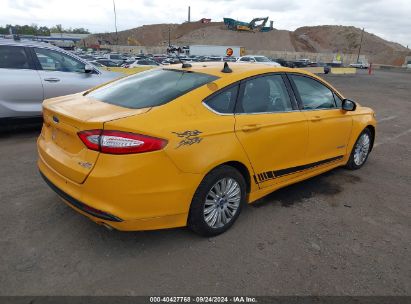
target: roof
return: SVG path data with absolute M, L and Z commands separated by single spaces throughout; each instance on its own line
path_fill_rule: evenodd
M 283 67 L 278 67 L 261 64 L 255 64 L 232 62 L 228 62 L 228 66 L 232 69 L 232 73 L 225 73 L 221 72 L 224 66 L 224 62 L 206 62 L 202 63 L 190 63 L 192 67 L 183 69 L 181 64 L 174 64 L 162 68 L 167 69 L 167 68 L 184 70 L 191 71 L 213 75 L 221 78 L 231 76 L 246 76 L 244 77 L 260 74 L 274 72 L 297 72 L 305 74 L 311 74 L 307 72 L 302 70 Z
M 6 39 L 0 38 L 0 45 L 11 45 L 20 46 L 39 47 L 46 47 L 52 49 L 61 49 L 51 44 L 37 41 L 29 40 L 22 40 Z

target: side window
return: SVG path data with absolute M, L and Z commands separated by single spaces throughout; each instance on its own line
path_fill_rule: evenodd
M 235 103 L 237 96 L 239 85 L 235 85 L 227 89 L 223 89 L 222 92 L 220 92 L 205 101 L 205 105 L 206 103 L 210 108 L 219 113 L 233 113 L 234 111 Z
M 63 53 L 47 49 L 35 48 L 35 52 L 40 63 L 42 69 L 51 71 L 72 72 L 76 72 L 85 73 L 85 64 Z
M 240 59 L 240 61 L 249 62 L 250 60 L 250 58 L 248 57 L 244 57 Z
M 315 80 L 308 77 L 294 75 L 290 75 L 296 86 L 305 110 L 326 109 L 337 108 L 334 100 L 334 95 L 332 91 L 328 88 L 319 82 Z
M 254 113 L 277 112 L 284 112 L 292 110 L 292 104 L 287 90 L 281 75 L 271 75 L 254 78 L 246 81 L 243 96 L 241 100 L 238 104 L 237 113 Z
M 0 68 L 15 69 L 29 69 L 30 67 L 29 60 L 27 55 L 23 47 L 17 46 L 8 46 L 2 45 L 4 46 L 0 46 Z

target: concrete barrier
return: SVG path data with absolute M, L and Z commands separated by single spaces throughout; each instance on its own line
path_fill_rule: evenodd
M 331 74 L 355 74 L 357 73 L 357 69 L 356 68 L 352 68 L 336 67 L 332 67 L 331 70 Z
M 324 72 L 324 67 L 302 67 L 304 68 L 300 68 L 300 69 L 310 72 L 314 74 L 323 74 Z

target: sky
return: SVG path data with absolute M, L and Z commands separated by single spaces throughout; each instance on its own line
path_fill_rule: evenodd
M 325 25 L 350 25 L 362 28 L 385 39 L 411 47 L 411 0 L 273 0 L 175 0 L 171 1 L 159 0 L 115 0 L 117 15 L 117 24 L 118 30 L 124 30 L 147 24 L 166 23 L 181 23 L 187 20 L 187 7 L 191 6 L 191 21 L 203 18 L 210 18 L 214 21 L 222 21 L 223 16 L 249 22 L 253 17 L 264 17 L 269 16 L 270 20 L 274 20 L 274 27 L 278 29 L 293 30 L 302 26 Z M 0 0 L 0 25 L 11 24 L 33 24 L 51 26 L 58 24 L 74 28 L 83 27 L 94 33 L 114 31 L 113 0 Z

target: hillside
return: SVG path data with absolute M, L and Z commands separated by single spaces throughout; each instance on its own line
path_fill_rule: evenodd
M 213 22 L 206 24 L 196 22 L 178 24 L 160 24 L 146 25 L 118 33 L 118 45 L 168 46 L 169 29 L 172 44 L 182 45 L 197 44 L 232 45 L 244 46 L 246 49 L 297 52 L 303 52 L 326 53 L 330 52 L 357 53 L 361 34 L 361 29 L 349 26 L 341 26 L 329 25 L 299 28 L 294 31 L 280 30 L 275 29 L 266 33 L 239 32 L 227 30 L 222 22 Z M 410 50 L 397 43 L 387 41 L 373 34 L 365 32 L 362 47 L 361 54 L 365 55 L 374 63 L 401 65 L 404 60 L 404 56 L 411 54 Z M 113 44 L 117 42 L 115 33 L 92 34 L 86 40 L 86 44 L 108 43 Z

